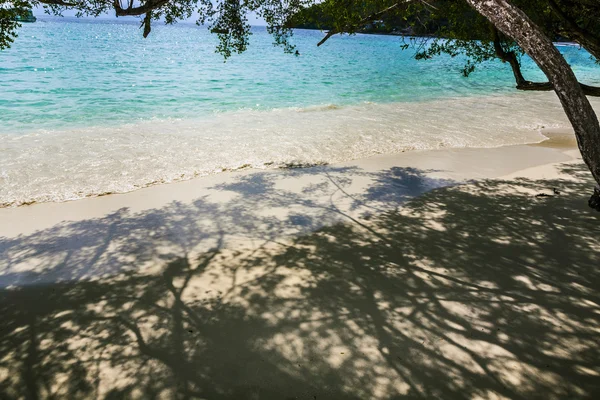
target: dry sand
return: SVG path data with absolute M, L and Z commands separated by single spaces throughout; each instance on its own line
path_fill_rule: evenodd
M 245 171 L 145 189 L 136 192 L 58 204 L 41 204 L 0 211 L 0 394 L 7 398 L 53 398 L 362 399 L 438 398 L 493 399 L 563 399 L 600 398 L 600 216 L 585 205 L 593 183 L 565 134 L 554 132 L 550 140 L 540 145 L 416 152 L 302 170 Z

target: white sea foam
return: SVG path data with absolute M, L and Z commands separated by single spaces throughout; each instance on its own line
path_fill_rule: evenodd
M 21 135 L 0 135 L 0 205 L 13 206 L 34 202 L 63 201 L 107 193 L 127 192 L 153 184 L 170 182 L 247 167 L 258 168 L 271 168 L 294 164 L 306 165 L 341 161 L 413 150 L 467 147 L 492 147 L 515 144 L 538 142 L 545 138 L 539 133 L 542 127 L 569 127 L 568 122 L 555 96 L 551 93 L 518 93 L 513 95 L 463 98 L 424 102 L 381 104 L 366 103 L 361 105 L 344 107 L 329 105 L 307 109 L 278 109 L 270 111 L 243 111 L 216 114 L 210 118 L 177 120 L 161 120 L 133 123 L 116 127 L 90 127 L 65 131 L 39 131 Z M 595 102 L 596 109 L 600 109 L 600 103 Z

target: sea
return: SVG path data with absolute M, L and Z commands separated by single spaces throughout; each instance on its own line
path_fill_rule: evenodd
M 263 27 L 253 27 L 248 50 L 225 61 L 215 50 L 218 39 L 205 28 L 189 22 L 166 26 L 156 23 L 148 39 L 144 39 L 137 20 L 100 20 L 42 17 L 35 23 L 23 25 L 12 47 L 0 52 L 0 208 L 41 202 L 58 202 L 111 193 L 122 193 L 153 185 L 246 168 L 285 168 L 327 164 L 384 154 L 445 148 L 479 147 L 484 148 L 543 141 L 542 129 L 570 126 L 554 93 L 516 92 L 510 67 L 499 62 L 485 62 L 467 79 L 461 74 L 465 58 L 442 56 L 423 61 L 414 60 L 415 48 L 401 49 L 410 39 L 393 36 L 374 35 L 334 36 L 319 48 L 317 44 L 324 34 L 320 31 L 296 30 L 292 40 L 300 55 L 285 54 Z M 582 82 L 600 85 L 600 66 L 592 61 L 589 54 L 577 46 L 560 45 L 560 49 Z M 523 70 L 529 80 L 545 79 L 533 62 L 524 57 Z

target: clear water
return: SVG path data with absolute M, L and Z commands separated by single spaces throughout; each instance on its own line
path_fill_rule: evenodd
M 262 28 L 255 28 L 248 51 L 225 62 L 214 51 L 217 39 L 196 25 L 156 26 L 147 40 L 142 38 L 137 23 L 41 19 L 37 23 L 24 25 L 13 48 L 0 53 L 0 205 L 17 205 L 34 201 L 62 201 L 109 192 L 123 192 L 157 183 L 174 181 L 249 166 L 258 168 L 275 167 L 293 163 L 326 163 L 401 151 L 445 147 L 487 147 L 540 141 L 539 127 L 569 126 L 557 101 L 552 93 L 516 93 L 509 68 L 501 63 L 486 63 L 468 80 L 459 74 L 465 60 L 442 57 L 426 62 L 413 60 L 411 51 L 402 51 L 399 37 L 367 35 L 331 38 L 322 48 L 315 47 L 323 34 L 316 31 L 297 31 L 294 39 L 301 56 L 284 55 Z M 582 81 L 600 85 L 600 68 L 590 61 L 588 53 L 573 46 L 560 48 Z M 544 78 L 531 61 L 525 60 L 525 75 L 532 80 Z

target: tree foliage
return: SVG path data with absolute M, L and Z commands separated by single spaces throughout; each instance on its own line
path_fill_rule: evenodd
M 364 0 L 326 0 L 300 13 L 292 19 L 292 25 L 330 30 L 326 38 L 336 33 L 378 32 L 413 34 L 412 44 L 416 51 L 416 59 L 428 59 L 441 54 L 446 54 L 451 56 L 466 55 L 467 61 L 462 72 L 466 76 L 472 73 L 479 63 L 493 59 L 509 62 L 515 71 L 518 87 L 532 89 L 532 85 L 522 77 L 520 70 L 520 61 L 523 51 L 514 41 L 496 30 L 493 25 L 463 0 L 413 0 L 383 2 L 378 8 L 386 11 L 382 13 L 366 9 Z M 514 0 L 515 5 L 524 10 L 529 17 L 551 38 L 557 40 L 569 40 L 577 42 L 589 51 L 596 60 L 600 60 L 600 2 L 593 0 Z M 349 18 L 341 9 L 356 10 L 349 15 L 360 15 Z M 544 84 L 536 87 L 550 90 L 551 86 Z M 424 39 L 418 36 L 433 36 L 435 39 Z
M 460 53 L 466 54 L 469 60 L 464 72 L 466 76 L 474 70 L 476 64 L 495 58 L 508 63 L 510 59 L 519 59 L 523 53 L 522 49 L 511 39 L 497 31 L 492 24 L 462 1 L 436 1 L 436 8 L 428 17 L 435 20 L 444 20 L 445 22 L 435 34 L 439 37 L 451 39 L 447 40 L 437 39 L 431 47 L 417 54 L 417 58 L 426 58 L 443 53 L 454 56 Z M 589 6 L 580 3 L 578 8 L 575 1 L 555 0 L 517 0 L 512 2 L 525 12 L 547 36 L 555 40 L 568 40 L 578 42 L 592 54 L 599 61 L 600 55 L 595 44 L 600 38 L 600 27 L 598 23 L 600 8 L 600 3 L 589 2 Z
M 17 36 L 17 28 L 21 25 L 17 20 L 18 17 L 26 17 L 30 8 L 30 2 L 20 0 L 8 2 L 5 0 L 0 0 L 0 50 L 10 47 Z
M 50 15 L 61 16 L 66 9 L 75 10 L 78 17 L 86 16 L 95 17 L 107 13 L 120 17 L 127 16 L 139 16 L 144 38 L 149 35 L 153 24 L 160 21 L 170 24 L 191 18 L 196 11 L 198 17 L 195 23 L 206 26 L 220 39 L 216 50 L 227 58 L 234 53 L 240 53 L 246 50 L 250 34 L 249 13 L 255 13 L 266 21 L 268 32 L 274 36 L 274 44 L 283 46 L 285 51 L 291 52 L 293 48 L 289 41 L 293 31 L 284 24 L 292 16 L 315 2 L 311 0 L 175 0 L 27 0 L 11 1 L 0 0 L 0 49 L 10 47 L 17 35 L 17 28 L 21 25 L 14 19 L 19 15 L 34 7 L 41 7 Z
M 67 9 L 75 10 L 78 16 L 96 17 L 102 14 L 113 13 L 117 16 L 139 16 L 144 38 L 150 34 L 152 25 L 158 22 L 169 24 L 188 19 L 197 13 L 197 23 L 208 27 L 220 39 L 216 50 L 226 58 L 246 50 L 250 33 L 248 13 L 254 13 L 266 20 L 268 32 L 273 35 L 274 44 L 282 46 L 287 53 L 295 49 L 289 40 L 293 33 L 292 27 L 303 26 L 329 30 L 327 38 L 336 33 L 355 33 L 367 30 L 387 32 L 394 29 L 418 35 L 428 35 L 437 37 L 427 47 L 416 41 L 416 58 L 427 59 L 443 53 L 453 56 L 464 54 L 469 59 L 462 72 L 467 75 L 474 71 L 478 63 L 495 58 L 503 59 L 498 52 L 498 40 L 504 53 L 520 57 L 522 51 L 514 42 L 495 31 L 487 20 L 477 13 L 463 0 L 233 0 L 20 0 L 16 1 L 0 0 L 0 49 L 9 47 L 16 37 L 19 24 L 14 18 L 33 7 L 42 6 L 48 14 L 61 15 Z M 528 16 L 550 36 L 554 38 L 561 37 L 578 42 L 590 52 L 596 59 L 600 60 L 600 3 L 596 0 L 514 0 L 515 5 L 524 10 Z

